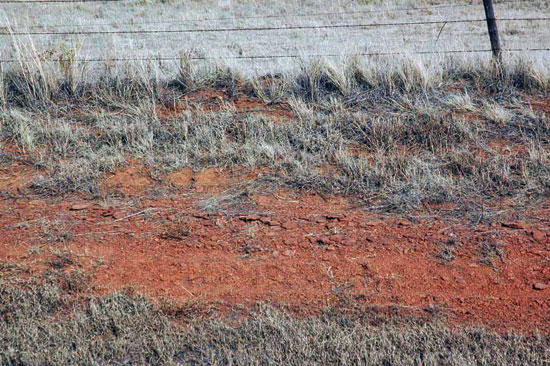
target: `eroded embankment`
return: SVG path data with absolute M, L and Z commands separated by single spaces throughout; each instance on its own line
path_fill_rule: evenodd
M 131 287 L 148 295 L 218 307 L 268 302 L 283 304 L 303 312 L 314 312 L 332 306 L 348 309 L 368 309 L 392 314 L 435 315 L 454 322 L 485 325 L 504 330 L 549 329 L 550 289 L 550 239 L 547 235 L 550 206 L 546 203 L 529 212 L 525 211 L 489 223 L 465 221 L 445 208 L 400 217 L 367 213 L 344 199 L 282 191 L 268 195 L 256 194 L 224 211 L 208 214 L 196 204 L 210 198 L 207 190 L 195 188 L 186 194 L 159 199 L 116 200 L 107 205 L 98 201 L 85 201 L 76 197 L 54 201 L 39 199 L 4 199 L 0 202 L 2 234 L 0 241 L 0 260 L 23 265 L 28 274 L 36 274 L 53 267 L 68 272 L 78 269 L 90 274 L 91 293 L 104 293 Z M 506 206 L 494 209 L 506 212 Z

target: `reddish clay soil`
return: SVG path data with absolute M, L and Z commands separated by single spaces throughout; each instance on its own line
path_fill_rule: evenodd
M 207 168 L 201 171 L 194 172 L 190 167 L 182 170 L 171 173 L 161 178 L 164 183 L 177 188 L 194 191 L 198 193 L 207 192 L 212 193 L 219 193 L 238 184 L 253 181 L 267 171 L 266 169 L 251 172 L 241 171 L 234 171 L 229 174 L 221 168 Z
M 550 97 L 535 97 L 527 96 L 525 99 L 529 106 L 534 110 L 538 112 L 547 113 L 545 114 L 550 114 Z
M 224 171 L 223 169 L 214 167 L 195 172 L 191 168 L 187 168 L 161 176 L 156 177 L 156 179 L 152 179 L 150 170 L 142 163 L 136 161 L 132 161 L 126 165 L 116 170 L 112 173 L 107 173 L 100 182 L 101 190 L 104 194 L 114 194 L 121 195 L 125 197 L 139 197 L 147 194 L 147 192 L 157 186 L 162 186 L 175 188 L 185 191 L 191 191 L 197 193 L 205 193 L 207 192 L 211 194 L 220 193 L 229 188 L 242 183 L 253 181 L 269 170 L 261 169 L 254 171 L 235 170 L 231 172 Z
M 232 109 L 239 113 L 252 113 L 266 116 L 277 122 L 291 119 L 292 115 L 290 107 L 287 103 L 279 103 L 269 104 L 256 97 L 248 96 L 241 91 L 237 96 L 230 96 L 227 90 L 223 89 L 216 89 L 214 90 L 201 90 L 192 92 L 175 101 L 158 106 L 155 111 L 158 118 L 162 120 L 170 118 L 179 114 L 185 110 L 199 110 L 205 112 L 217 111 L 223 108 L 227 108 Z
M 142 194 L 151 187 L 154 182 L 150 176 L 150 172 L 148 168 L 141 164 L 132 162 L 124 167 L 119 169 L 112 173 L 105 176 L 101 183 L 102 191 L 105 193 L 113 192 L 122 194 L 126 196 L 130 196 L 138 194 Z
M 385 313 L 434 314 L 455 324 L 480 324 L 504 331 L 550 330 L 550 202 L 520 213 L 513 210 L 514 217 L 489 224 L 473 224 L 456 217 L 439 214 L 444 206 L 405 217 L 385 216 L 367 212 L 345 198 L 325 197 L 287 191 L 252 195 L 222 212 L 203 213 L 198 203 L 219 193 L 224 184 L 231 185 L 254 177 L 245 175 L 235 178 L 225 176 L 221 170 L 212 169 L 201 172 L 183 171 L 164 178 L 180 189 L 178 194 L 161 198 L 143 196 L 132 199 L 91 201 L 75 196 L 58 199 L 22 197 L 15 199 L 0 193 L 0 228 L 0 261 L 21 265 L 33 276 L 53 267 L 68 272 L 78 268 L 91 275 L 91 293 L 100 294 L 130 287 L 151 296 L 171 299 L 181 303 L 193 302 L 205 307 L 249 306 L 257 302 L 271 302 L 314 313 L 329 306 L 369 309 Z M 144 175 L 143 167 L 133 165 L 106 179 L 105 185 L 130 193 L 137 193 L 130 182 L 136 182 L 139 192 L 154 182 Z
M 16 193 L 29 186 L 38 173 L 30 167 L 24 164 L 18 162 L 14 162 L 14 163 L 8 166 L 0 166 L 0 192 L 5 192 Z

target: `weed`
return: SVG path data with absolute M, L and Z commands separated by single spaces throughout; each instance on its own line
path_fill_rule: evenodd
M 498 271 L 498 263 L 502 263 L 506 254 L 504 248 L 505 245 L 503 241 L 490 237 L 484 239 L 481 243 L 479 247 L 480 255 L 480 262 L 491 267 L 496 271 Z
M 445 264 L 453 261 L 456 256 L 456 251 L 460 248 L 461 243 L 454 238 L 451 238 L 446 241 L 440 245 L 440 251 L 436 256 L 442 264 Z
M 171 222 L 166 224 L 160 236 L 171 239 L 178 239 L 180 240 L 191 235 L 191 227 L 189 222 L 190 218 L 182 216 L 177 216 L 176 219 Z
M 56 252 L 58 253 L 53 253 L 53 258 L 46 263 L 55 269 L 63 269 L 74 264 L 74 262 L 70 253 L 66 252 Z
M 60 244 L 64 244 L 69 242 L 73 239 L 74 235 L 70 229 L 70 224 L 64 221 L 59 220 L 55 220 L 51 221 L 46 219 L 42 219 L 38 224 L 40 225 L 42 232 L 41 238 L 43 242 L 48 243 Z

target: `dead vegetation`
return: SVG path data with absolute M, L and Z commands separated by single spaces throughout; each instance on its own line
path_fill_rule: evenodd
M 219 318 L 176 317 L 177 315 L 194 314 L 192 303 L 189 311 L 166 304 L 160 307 L 140 296 L 117 293 L 102 297 L 76 296 L 84 290 L 85 277 L 78 273 L 51 272 L 44 281 L 33 280 L 16 284 L 2 283 L 0 289 L 0 363 L 4 365 L 82 364 L 107 365 L 123 364 L 194 365 L 371 365 L 419 365 L 515 365 L 520 364 L 545 365 L 550 341 L 547 336 L 535 335 L 524 336 L 495 334 L 479 329 L 450 329 L 437 323 L 399 319 L 388 321 L 381 317 L 356 318 L 330 311 L 319 317 L 300 318 L 269 306 L 259 305 L 251 315 Z
M 23 69 L 6 70 L 2 76 L 5 107 L 1 112 L 0 136 L 3 142 L 15 147 L 5 157 L 17 158 L 40 170 L 29 188 L 37 193 L 57 195 L 73 192 L 101 193 L 98 183 L 106 174 L 137 159 L 152 173 L 143 180 L 161 180 L 165 173 L 191 168 L 196 171 L 210 167 L 256 171 L 263 168 L 270 170 L 259 179 L 277 185 L 359 197 L 393 210 L 413 208 L 422 203 L 463 202 L 473 198 L 510 197 L 522 201 L 545 195 L 550 181 L 548 142 L 550 126 L 547 114 L 534 102 L 549 92 L 549 73 L 523 60 L 512 61 L 499 72 L 483 61 L 447 59 L 422 62 L 404 59 L 397 61 L 362 62 L 354 59 L 339 67 L 318 61 L 306 65 L 296 74 L 270 76 L 258 79 L 248 79 L 231 70 L 218 66 L 198 68 L 183 59 L 180 74 L 174 79 L 160 79 L 141 74 L 108 75 L 90 83 L 77 83 L 76 87 L 66 88 L 67 76 L 48 63 L 38 70 L 27 64 Z M 251 98 L 271 108 L 290 108 L 293 119 L 284 121 L 257 110 L 241 110 L 232 101 L 242 97 Z M 204 109 L 193 94 L 208 91 L 224 91 L 214 107 Z

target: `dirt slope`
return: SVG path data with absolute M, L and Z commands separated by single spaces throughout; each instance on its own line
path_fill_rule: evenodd
M 473 223 L 452 215 L 439 219 L 439 213 L 424 212 L 402 217 L 369 213 L 345 199 L 288 192 L 255 195 L 219 212 L 205 214 L 198 203 L 209 198 L 209 190 L 199 187 L 190 187 L 186 193 L 158 199 L 136 197 L 109 201 L 89 201 L 76 197 L 59 200 L 3 197 L 0 201 L 2 235 L 0 239 L 0 260 L 27 266 L 29 273 L 39 273 L 52 267 L 70 271 L 81 269 L 91 274 L 92 292 L 102 293 L 129 287 L 153 296 L 160 296 L 183 302 L 195 302 L 205 307 L 243 305 L 264 301 L 287 305 L 304 312 L 314 312 L 329 306 L 418 315 L 435 315 L 463 324 L 481 324 L 503 330 L 550 330 L 550 266 L 549 205 L 542 205 L 533 212 L 522 212 L 523 221 L 512 218 L 491 223 Z

